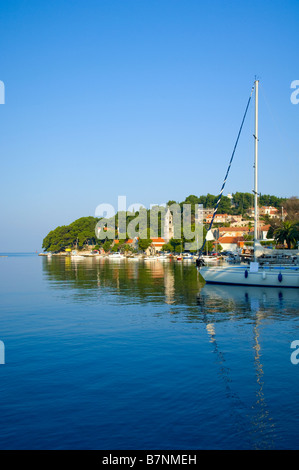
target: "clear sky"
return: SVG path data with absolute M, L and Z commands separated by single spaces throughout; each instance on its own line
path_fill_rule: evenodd
M 299 32 L 299 0 L 202 1 L 192 0 L 0 0 L 0 79 L 5 85 L 5 104 L 0 106 L 1 214 L 0 251 L 40 251 L 43 237 L 56 226 L 66 224 L 82 216 L 94 215 L 97 205 L 108 202 L 117 208 L 117 195 L 126 195 L 128 204 L 141 203 L 147 206 L 172 200 L 182 201 L 190 194 L 219 193 L 255 75 L 260 78 L 260 102 L 259 189 L 261 193 L 287 197 L 298 194 L 299 105 L 291 104 L 291 82 L 299 79 L 298 54 Z M 225 190 L 225 194 L 237 191 L 251 192 L 253 188 L 253 105 L 249 113 Z

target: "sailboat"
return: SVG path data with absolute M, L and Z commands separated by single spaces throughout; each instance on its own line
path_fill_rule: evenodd
M 255 145 L 254 174 L 254 248 L 253 261 L 247 264 L 216 266 L 201 266 L 201 261 L 199 256 L 197 264 L 201 274 L 207 284 L 225 284 L 254 286 L 277 287 L 288 287 L 299 288 L 299 266 L 292 266 L 275 264 L 271 265 L 263 265 L 259 263 L 259 257 L 260 245 L 258 241 L 258 91 L 259 81 L 255 80 L 253 89 L 255 90 L 255 135 L 254 133 Z M 244 121 L 248 107 L 248 104 L 246 110 L 243 120 L 242 125 Z M 225 179 L 220 195 L 221 196 L 226 179 Z

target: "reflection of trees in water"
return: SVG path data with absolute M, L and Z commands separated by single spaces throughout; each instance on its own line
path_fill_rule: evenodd
M 196 294 L 201 285 L 199 276 L 195 266 L 191 265 L 182 266 L 182 264 L 171 262 L 163 263 L 159 261 L 147 263 L 140 261 L 125 260 L 113 261 L 103 258 L 88 258 L 75 261 L 68 257 L 53 257 L 50 261 L 46 258 L 43 259 L 43 272 L 49 282 L 54 289 L 67 288 L 76 290 L 76 295 L 87 296 L 91 299 L 105 292 L 115 295 L 120 294 L 128 297 L 128 301 L 134 297 L 134 303 L 137 299 L 146 301 L 165 302 L 169 304 L 182 303 L 196 307 Z
M 52 289 L 69 289 L 77 296 L 82 296 L 86 299 L 97 300 L 104 294 L 121 296 L 123 302 L 133 303 L 154 302 L 165 303 L 169 305 L 167 312 L 175 314 L 184 307 L 184 316 L 190 322 L 204 325 L 210 340 L 211 352 L 216 359 L 219 376 L 222 382 L 230 414 L 230 418 L 234 424 L 236 435 L 247 439 L 248 446 L 265 449 L 274 447 L 276 429 L 268 407 L 264 389 L 265 379 L 261 351 L 260 333 L 263 327 L 269 319 L 283 321 L 298 316 L 299 298 L 299 290 L 293 289 L 262 288 L 235 286 L 202 286 L 200 276 L 194 266 L 177 263 L 165 263 L 155 262 L 146 264 L 138 261 L 126 261 L 112 262 L 104 258 L 90 259 L 75 262 L 68 258 L 52 257 L 51 261 L 43 258 L 43 272 Z M 217 338 L 217 331 L 224 322 L 239 322 L 241 326 L 251 325 L 251 335 L 247 341 L 252 344 L 252 360 L 247 363 L 254 366 L 254 380 L 255 392 L 253 403 L 243 401 L 238 390 L 239 384 L 233 381 L 231 368 L 229 362 L 229 354 L 224 352 L 221 346 L 221 339 Z M 198 290 L 197 305 L 195 301 Z

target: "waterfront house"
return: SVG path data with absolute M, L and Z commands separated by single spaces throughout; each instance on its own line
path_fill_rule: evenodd
M 218 240 L 218 242 L 222 247 L 224 251 L 231 251 L 235 252 L 237 251 L 244 246 L 244 237 L 242 236 L 230 236 L 226 235 L 221 237 Z

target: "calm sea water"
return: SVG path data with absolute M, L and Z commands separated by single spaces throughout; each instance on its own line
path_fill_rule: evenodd
M 0 257 L 0 338 L 5 344 L 5 365 L 0 365 L 0 448 L 5 449 L 172 449 L 297 449 L 299 365 L 292 365 L 290 342 L 299 339 L 299 289 L 284 289 L 204 286 L 194 265 L 169 262 L 110 261 L 102 259 L 71 260 L 57 257 L 49 259 L 35 255 L 9 255 Z

